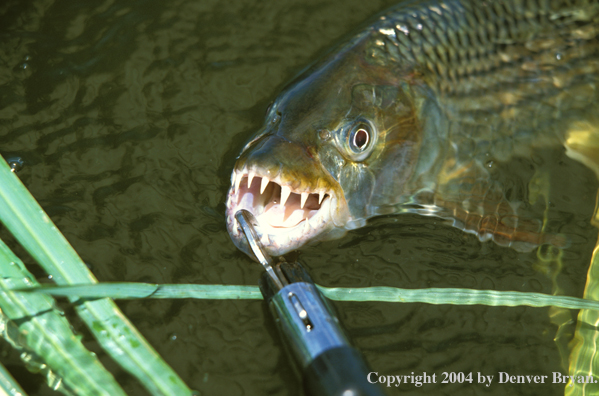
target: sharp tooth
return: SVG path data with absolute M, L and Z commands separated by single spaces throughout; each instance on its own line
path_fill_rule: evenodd
M 319 194 L 319 204 L 321 204 L 323 199 L 325 195 L 325 193 L 321 191 L 317 194 Z
M 306 192 L 302 192 L 304 193 L 301 193 L 301 197 L 300 208 L 302 208 L 303 210 L 306 201 L 309 195 L 310 194 Z
M 286 186 L 282 186 L 281 189 L 281 205 L 285 205 L 286 202 L 289 197 L 291 192 L 290 187 Z
M 304 233 L 309 233 L 311 229 L 311 227 L 308 219 L 307 219 L 305 220 L 304 221 L 305 225 L 304 226 Z
M 240 184 L 244 174 L 236 172 L 235 175 L 235 193 L 237 193 L 239 189 Z
M 255 173 L 251 171 L 248 174 L 248 188 L 251 188 L 252 181 L 255 175 Z
M 262 177 L 260 192 L 262 194 L 265 190 L 267 186 L 269 183 L 269 179 L 266 177 Z

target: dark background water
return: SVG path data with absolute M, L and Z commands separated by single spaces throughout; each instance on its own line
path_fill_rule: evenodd
M 234 160 L 247 137 L 260 126 L 268 104 L 288 80 L 352 29 L 395 2 L 389 1 L 191 1 L 4 1 L 0 6 L 0 154 L 23 157 L 26 166 L 18 175 L 101 281 L 137 281 L 161 283 L 256 284 L 262 269 L 233 247 L 225 228 L 224 201 Z M 500 370 L 514 375 L 564 373 L 554 339 L 557 327 L 550 322 L 548 309 L 444 306 L 379 303 L 335 303 L 354 340 L 378 373 L 389 374 L 471 372 L 497 376 Z M 329 286 L 463 287 L 552 293 L 552 280 L 542 272 L 536 252 L 525 254 L 480 241 L 432 218 L 403 215 L 377 219 L 340 240 L 317 244 L 290 256 L 301 260 L 318 283 Z M 299 395 L 299 385 L 261 301 L 121 301 L 118 305 L 190 387 L 212 395 Z M 531 169 L 551 175 L 550 219 L 558 231 L 572 235 L 573 245 L 566 250 L 558 283 L 565 294 L 581 296 L 596 231 L 589 223 L 598 186 L 592 173 L 566 157 L 561 149 L 550 149 L 514 164 L 513 169 Z M 513 385 L 496 383 L 489 387 L 473 384 L 405 386 L 402 394 L 563 395 L 562 385 Z M 39 376 L 26 372 L 16 353 L 3 343 L 2 360 L 31 395 L 53 395 Z M 70 316 L 89 347 L 97 351 L 130 395 L 145 395 L 145 390 L 104 355 L 74 316 Z M 514 172 L 517 187 L 526 190 L 528 180 Z M 48 277 L 26 259 L 40 280 Z

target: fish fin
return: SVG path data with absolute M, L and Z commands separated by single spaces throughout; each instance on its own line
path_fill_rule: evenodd
M 559 248 L 566 248 L 569 243 L 568 238 L 561 234 L 553 234 L 545 232 L 542 211 L 534 210 L 524 201 L 525 193 L 518 199 L 507 199 L 505 192 L 506 188 L 497 180 L 492 179 L 491 174 L 474 161 L 466 165 L 446 167 L 446 171 L 440 173 L 438 180 L 439 184 L 435 192 L 422 192 L 414 196 L 411 203 L 414 207 L 416 213 L 436 216 L 449 220 L 452 225 L 468 233 L 474 234 L 482 241 L 491 240 L 501 246 L 506 246 L 522 252 L 530 252 L 540 245 L 549 244 Z M 537 206 L 546 204 L 540 201 Z

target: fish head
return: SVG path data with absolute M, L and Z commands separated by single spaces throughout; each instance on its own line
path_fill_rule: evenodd
M 419 143 L 418 127 L 415 116 L 416 105 L 408 79 L 397 78 L 396 71 L 363 61 L 356 48 L 350 48 L 345 54 L 334 56 L 308 70 L 291 84 L 272 104 L 267 112 L 265 124 L 246 144 L 236 162 L 227 199 L 227 228 L 236 246 L 249 255 L 248 244 L 235 219 L 235 213 L 242 209 L 252 212 L 259 224 L 256 230 L 262 244 L 269 254 L 277 256 L 298 248 L 308 242 L 340 237 L 348 230 L 363 226 L 368 218 L 384 212 L 384 208 L 395 203 L 413 169 Z

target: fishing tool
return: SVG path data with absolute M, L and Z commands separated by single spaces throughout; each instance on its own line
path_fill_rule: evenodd
M 255 227 L 259 227 L 255 218 L 249 211 L 241 210 L 234 215 L 247 239 L 250 249 L 266 271 L 260 279 L 259 286 L 277 326 L 280 335 L 301 372 L 305 394 L 312 396 L 384 396 L 381 388 L 367 380 L 370 370 L 360 352 L 351 345 L 337 318 L 327 300 L 323 297 L 306 271 L 298 262 L 290 263 L 286 262 L 274 263 L 271 257 L 264 250 Z

